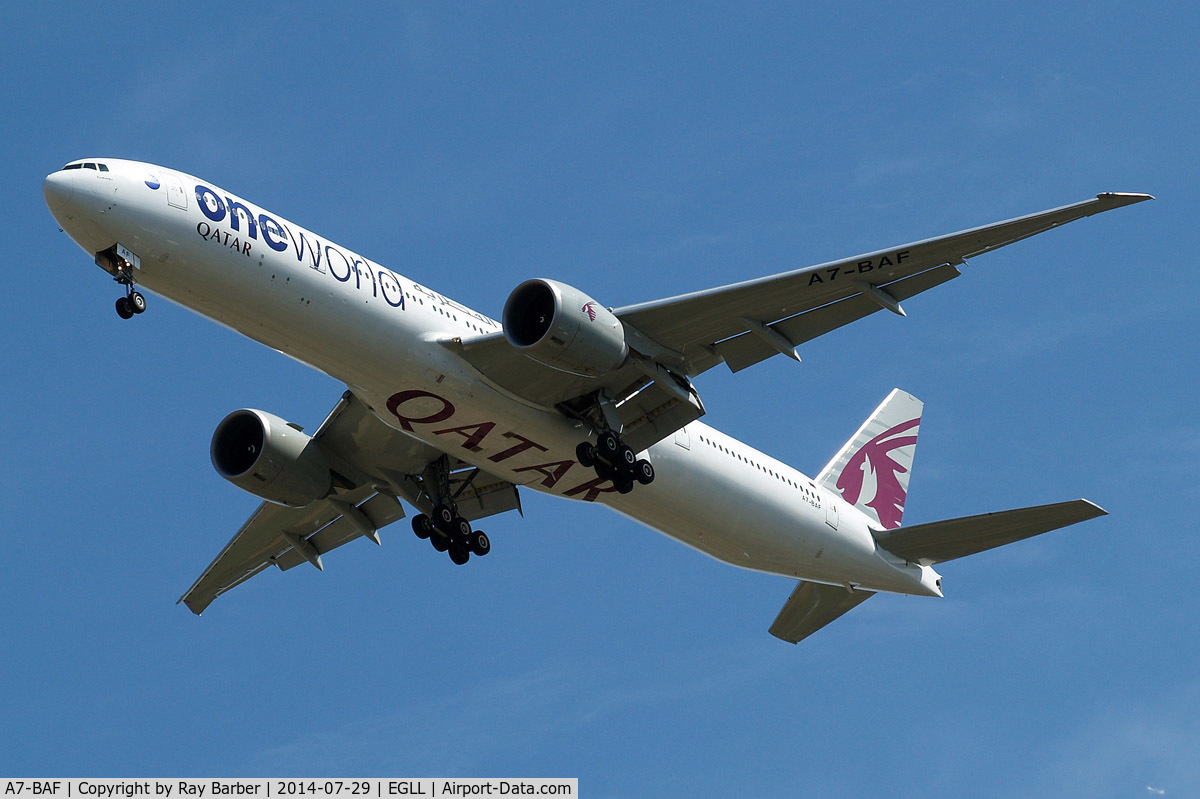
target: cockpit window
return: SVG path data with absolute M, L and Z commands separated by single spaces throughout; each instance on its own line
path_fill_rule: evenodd
M 107 165 L 103 163 L 93 162 L 77 162 L 65 165 L 62 169 L 67 170 L 86 168 L 104 172 L 110 171 Z
M 109 170 L 106 164 L 102 163 L 98 163 L 98 167 L 100 172 L 105 172 L 109 171 Z
M 79 169 L 83 167 L 83 163 L 74 163 L 72 164 L 68 164 L 63 167 L 63 170 Z
M 83 165 L 85 169 L 86 168 L 89 169 L 96 170 L 97 168 L 96 164 L 88 162 Z

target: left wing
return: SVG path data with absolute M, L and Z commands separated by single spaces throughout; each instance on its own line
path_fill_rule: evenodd
M 313 436 L 337 473 L 332 494 L 301 509 L 263 502 L 179 601 L 199 616 L 215 598 L 274 564 L 283 571 L 306 562 L 323 570 L 322 554 L 362 536 L 379 545 L 377 530 L 405 516 L 399 497 L 428 513 L 432 510 L 416 479 L 428 464 L 444 456 L 441 451 L 384 425 L 369 408 L 348 391 Z M 521 507 L 513 484 L 474 469 L 452 470 L 449 487 L 455 496 L 460 516 L 472 520 Z
M 686 374 L 695 375 L 725 360 L 733 372 L 780 352 L 789 354 L 795 346 L 884 308 L 903 315 L 899 302 L 959 275 L 956 267 L 967 259 L 1032 236 L 1075 220 L 1153 198 L 1145 194 L 1107 193 L 1090 200 L 936 238 L 916 242 L 785 273 L 662 300 L 617 309 L 613 311 L 621 320 L 658 344 L 683 356 L 681 367 Z
M 900 302 L 960 275 L 957 267 L 967 259 L 1090 215 L 1151 199 L 1147 194 L 1107 193 L 1090 200 L 944 236 L 744 282 L 612 310 L 623 324 L 632 352 L 627 364 L 598 378 L 570 374 L 535 361 L 510 345 L 502 333 L 442 341 L 476 369 L 482 380 L 520 401 L 561 410 L 571 416 L 578 399 L 603 394 L 615 399 L 625 425 L 636 427 L 669 411 L 674 414 L 626 439 L 635 449 L 655 442 L 703 413 L 703 407 L 688 380 L 722 362 L 736 372 L 778 353 L 796 357 L 796 346 L 882 309 L 904 315 Z

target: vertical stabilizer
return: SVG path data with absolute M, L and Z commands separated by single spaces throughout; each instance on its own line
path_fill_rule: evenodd
M 923 405 L 921 401 L 899 389 L 894 389 L 852 437 L 818 475 L 817 482 L 834 492 L 878 522 L 882 529 L 893 529 L 900 526 L 904 510 Z

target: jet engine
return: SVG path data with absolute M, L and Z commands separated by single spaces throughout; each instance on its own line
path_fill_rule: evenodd
M 506 339 L 531 358 L 562 371 L 591 376 L 601 375 L 617 369 L 625 363 L 629 352 L 622 323 L 606 308 L 574 287 L 549 279 L 532 279 L 520 284 L 510 295 L 503 308 L 502 323 Z
M 331 488 L 332 480 L 330 464 L 317 443 L 281 418 L 259 410 L 241 409 L 230 414 L 216 427 L 210 447 L 210 456 L 215 469 L 220 475 L 239 487 L 270 502 L 296 507 L 303 507 L 327 495 Z

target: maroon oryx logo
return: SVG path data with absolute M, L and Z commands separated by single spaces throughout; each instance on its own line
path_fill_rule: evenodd
M 583 305 L 581 309 L 588 317 L 590 321 L 595 322 L 597 314 L 594 301 L 588 301 Z
M 900 526 L 907 491 L 898 476 L 909 471 L 888 454 L 904 446 L 916 445 L 917 435 L 901 435 L 919 425 L 921 419 L 917 418 L 894 426 L 868 441 L 852 456 L 839 476 L 836 486 L 846 501 L 856 506 L 862 496 L 867 474 L 873 474 L 875 486 L 874 496 L 863 504 L 874 509 L 884 529 L 893 529 Z

